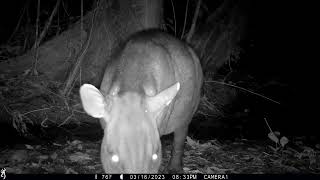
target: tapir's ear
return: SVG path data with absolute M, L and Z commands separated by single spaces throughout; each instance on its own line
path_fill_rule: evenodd
M 100 92 L 96 87 L 90 84 L 83 84 L 80 88 L 80 95 L 83 107 L 86 112 L 91 116 L 97 118 L 102 118 L 105 114 L 105 104 L 103 95 Z
M 152 97 L 147 97 L 146 100 L 147 110 L 151 112 L 156 112 L 160 110 L 167 105 L 169 105 L 174 98 L 178 92 L 180 88 L 180 83 L 178 82 L 166 89 L 156 95 Z

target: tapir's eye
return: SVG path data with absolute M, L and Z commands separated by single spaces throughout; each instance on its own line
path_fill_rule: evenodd
M 112 162 L 116 163 L 119 162 L 119 156 L 116 154 L 114 154 L 114 156 L 113 154 L 111 158 Z
M 158 156 L 155 152 L 152 156 L 152 160 L 156 161 L 158 158 Z
M 153 159 L 151 160 L 155 162 L 159 161 L 159 157 L 160 159 L 159 154 L 161 154 L 161 145 L 160 148 L 158 147 L 155 148 L 151 157 Z

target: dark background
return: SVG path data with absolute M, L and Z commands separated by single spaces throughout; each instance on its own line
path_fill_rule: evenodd
M 317 61 L 316 57 L 309 57 L 312 51 L 309 47 L 314 40 L 311 33 L 312 29 L 307 25 L 311 19 L 307 14 L 302 3 L 298 4 L 291 1 L 245 1 L 250 5 L 248 9 L 249 20 L 246 39 L 240 44 L 246 51 L 242 54 L 238 64 L 239 71 L 244 72 L 253 76 L 261 81 L 275 80 L 286 85 L 278 88 L 263 89 L 261 93 L 280 102 L 280 106 L 258 97 L 244 93 L 239 94 L 240 104 L 250 107 L 253 111 L 250 115 L 251 120 L 247 125 L 252 135 L 257 137 L 262 136 L 266 139 L 266 135 L 269 131 L 262 118 L 266 117 L 274 130 L 279 130 L 283 135 L 294 136 L 302 135 L 319 137 L 318 116 L 313 115 L 318 109 L 318 103 L 315 97 L 317 93 L 315 87 L 317 86 L 316 75 L 310 75 L 317 72 L 317 66 L 312 66 L 313 62 Z M 1 46 L 5 46 L 15 27 L 19 19 L 22 8 L 27 1 L 13 0 L 8 1 L 0 1 L 0 42 Z M 175 2 L 176 6 L 181 8 L 176 9 L 178 25 L 181 31 L 183 24 L 185 1 Z M 80 1 L 76 0 L 69 0 L 73 3 L 68 3 L 69 7 L 67 7 L 70 16 L 80 16 Z M 41 10 L 46 11 L 49 15 L 54 6 L 56 1 L 51 0 L 41 1 Z M 30 16 L 31 24 L 35 24 L 37 1 L 34 0 L 30 2 Z M 209 11 L 213 11 L 219 6 L 222 1 L 213 1 L 207 0 L 203 1 L 209 7 Z M 91 9 L 92 1 L 86 0 L 84 2 L 85 12 Z M 168 10 L 171 9 L 170 1 L 165 1 L 165 16 L 170 14 Z M 48 16 L 40 17 L 40 23 L 44 24 Z M 219 136 L 219 129 L 216 129 L 216 135 Z M 189 2 L 194 5 L 194 1 Z

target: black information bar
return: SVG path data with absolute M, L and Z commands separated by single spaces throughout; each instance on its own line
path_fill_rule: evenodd
M 277 180 L 288 179 L 292 180 L 299 179 L 308 180 L 315 179 L 320 180 L 320 174 L 272 174 L 274 175 L 266 174 L 81 174 L 77 175 L 73 174 L 6 174 L 5 180 L 22 179 L 31 179 L 35 180 L 39 179 L 44 180 L 42 179 L 49 180 L 60 180 L 64 179 L 73 180 L 207 180 L 205 179 L 212 180 L 254 180 L 258 179 L 261 180 L 268 179 Z M 5 179 L 2 177 L 0 177 L 0 180 Z

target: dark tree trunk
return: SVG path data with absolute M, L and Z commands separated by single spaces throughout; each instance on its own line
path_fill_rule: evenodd
M 85 116 L 78 117 L 76 113 L 80 112 L 79 100 L 77 96 L 69 96 L 69 93 L 77 81 L 77 85 L 87 82 L 99 87 L 105 67 L 106 63 L 110 59 L 111 55 L 120 42 L 133 33 L 143 29 L 160 27 L 162 18 L 162 0 L 101 0 L 99 5 L 93 5 L 94 9 L 83 17 L 82 28 L 80 21 L 72 25 L 69 29 L 57 36 L 41 44 L 37 49 L 33 49 L 21 56 L 0 63 L 0 74 L 4 75 L 5 79 L 12 79 L 12 77 L 19 77 L 13 81 L 5 83 L 10 87 L 9 95 L 4 97 L 2 102 L 6 108 L 6 116 L 12 118 L 1 118 L 1 121 L 5 119 L 13 119 L 12 123 L 25 124 L 29 120 L 33 121 L 33 124 L 39 124 L 46 126 L 49 121 L 54 123 L 58 126 L 68 123 L 76 123 L 84 121 L 91 122 L 95 122 Z M 31 71 L 35 60 L 36 52 L 38 58 L 35 71 Z M 37 75 L 26 78 L 26 72 L 37 72 Z M 26 112 L 33 112 L 29 113 L 23 114 Z M 17 130 L 21 129 L 17 126 Z
M 118 44 L 122 40 L 131 34 L 137 31 L 148 28 L 159 28 L 161 23 L 162 15 L 162 1 L 156 0 L 102 0 L 96 10 L 95 17 L 93 17 L 95 10 L 93 10 L 83 18 L 83 29 L 81 33 L 81 22 L 78 22 L 58 36 L 40 45 L 38 49 L 38 61 L 36 69 L 42 77 L 57 81 L 63 82 L 70 78 L 69 74 L 78 60 L 82 57 L 81 70 L 76 75 L 78 81 L 81 77 L 81 82 L 89 82 L 95 85 L 99 86 L 105 65 L 114 49 Z M 35 48 L 24 55 L 0 64 L 0 74 L 4 73 L 12 75 L 19 75 L 28 70 L 30 70 L 35 59 Z

